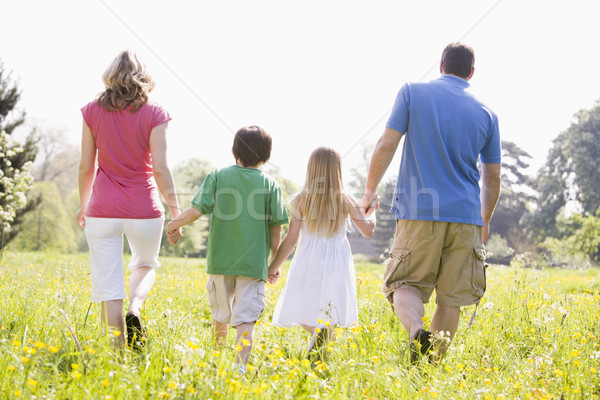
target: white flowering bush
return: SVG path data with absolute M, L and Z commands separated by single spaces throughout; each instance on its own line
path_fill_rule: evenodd
M 5 230 L 9 230 L 18 210 L 26 206 L 27 202 L 26 194 L 33 184 L 33 177 L 31 173 L 32 162 L 27 162 L 20 169 L 16 169 L 12 166 L 11 159 L 23 151 L 19 144 L 11 140 L 10 136 L 3 130 L 0 134 L 0 217 L 1 229 Z

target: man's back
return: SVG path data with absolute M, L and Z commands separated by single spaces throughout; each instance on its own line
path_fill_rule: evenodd
M 395 107 L 386 126 L 406 135 L 399 175 L 392 208 L 398 219 L 425 220 L 434 220 L 482 225 L 479 195 L 477 160 L 480 154 L 484 163 L 500 163 L 498 120 L 495 115 L 471 94 L 467 80 L 450 75 L 445 75 L 431 82 L 404 85 L 397 96 Z

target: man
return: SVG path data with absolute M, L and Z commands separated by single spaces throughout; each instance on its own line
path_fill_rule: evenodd
M 397 223 L 390 261 L 384 275 L 383 290 L 411 339 L 411 362 L 417 362 L 422 354 L 429 354 L 430 361 L 436 362 L 443 356 L 458 327 L 460 307 L 479 303 L 485 289 L 484 244 L 489 234 L 489 224 L 499 196 L 501 150 L 497 116 L 471 93 L 469 81 L 474 72 L 474 52 L 470 47 L 460 43 L 452 43 L 443 50 L 440 66 L 441 77 L 428 83 L 405 84 L 399 91 L 393 110 L 373 153 L 362 204 L 363 211 L 368 215 L 379 207 L 379 199 L 376 190 L 395 153 L 402 136 L 406 135 L 391 212 L 395 213 Z M 424 305 L 436 289 L 437 305 L 429 332 L 423 328 Z M 480 173 L 477 166 L 479 155 L 481 163 L 481 191 L 479 185 Z

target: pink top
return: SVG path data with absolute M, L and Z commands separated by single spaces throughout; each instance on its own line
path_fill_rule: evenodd
M 95 100 L 82 108 L 83 119 L 90 129 L 94 137 L 98 152 L 98 167 L 86 216 L 91 217 L 145 219 L 162 217 L 164 211 L 153 175 L 149 140 L 152 129 L 172 119 L 167 112 L 156 103 L 148 102 L 133 114 L 128 109 L 110 112 L 103 109 Z

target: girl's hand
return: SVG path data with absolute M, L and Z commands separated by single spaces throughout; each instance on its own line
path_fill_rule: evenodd
M 81 208 L 77 210 L 76 215 L 76 219 L 77 223 L 81 228 L 85 228 L 86 226 L 85 213 L 85 209 L 83 212 Z

